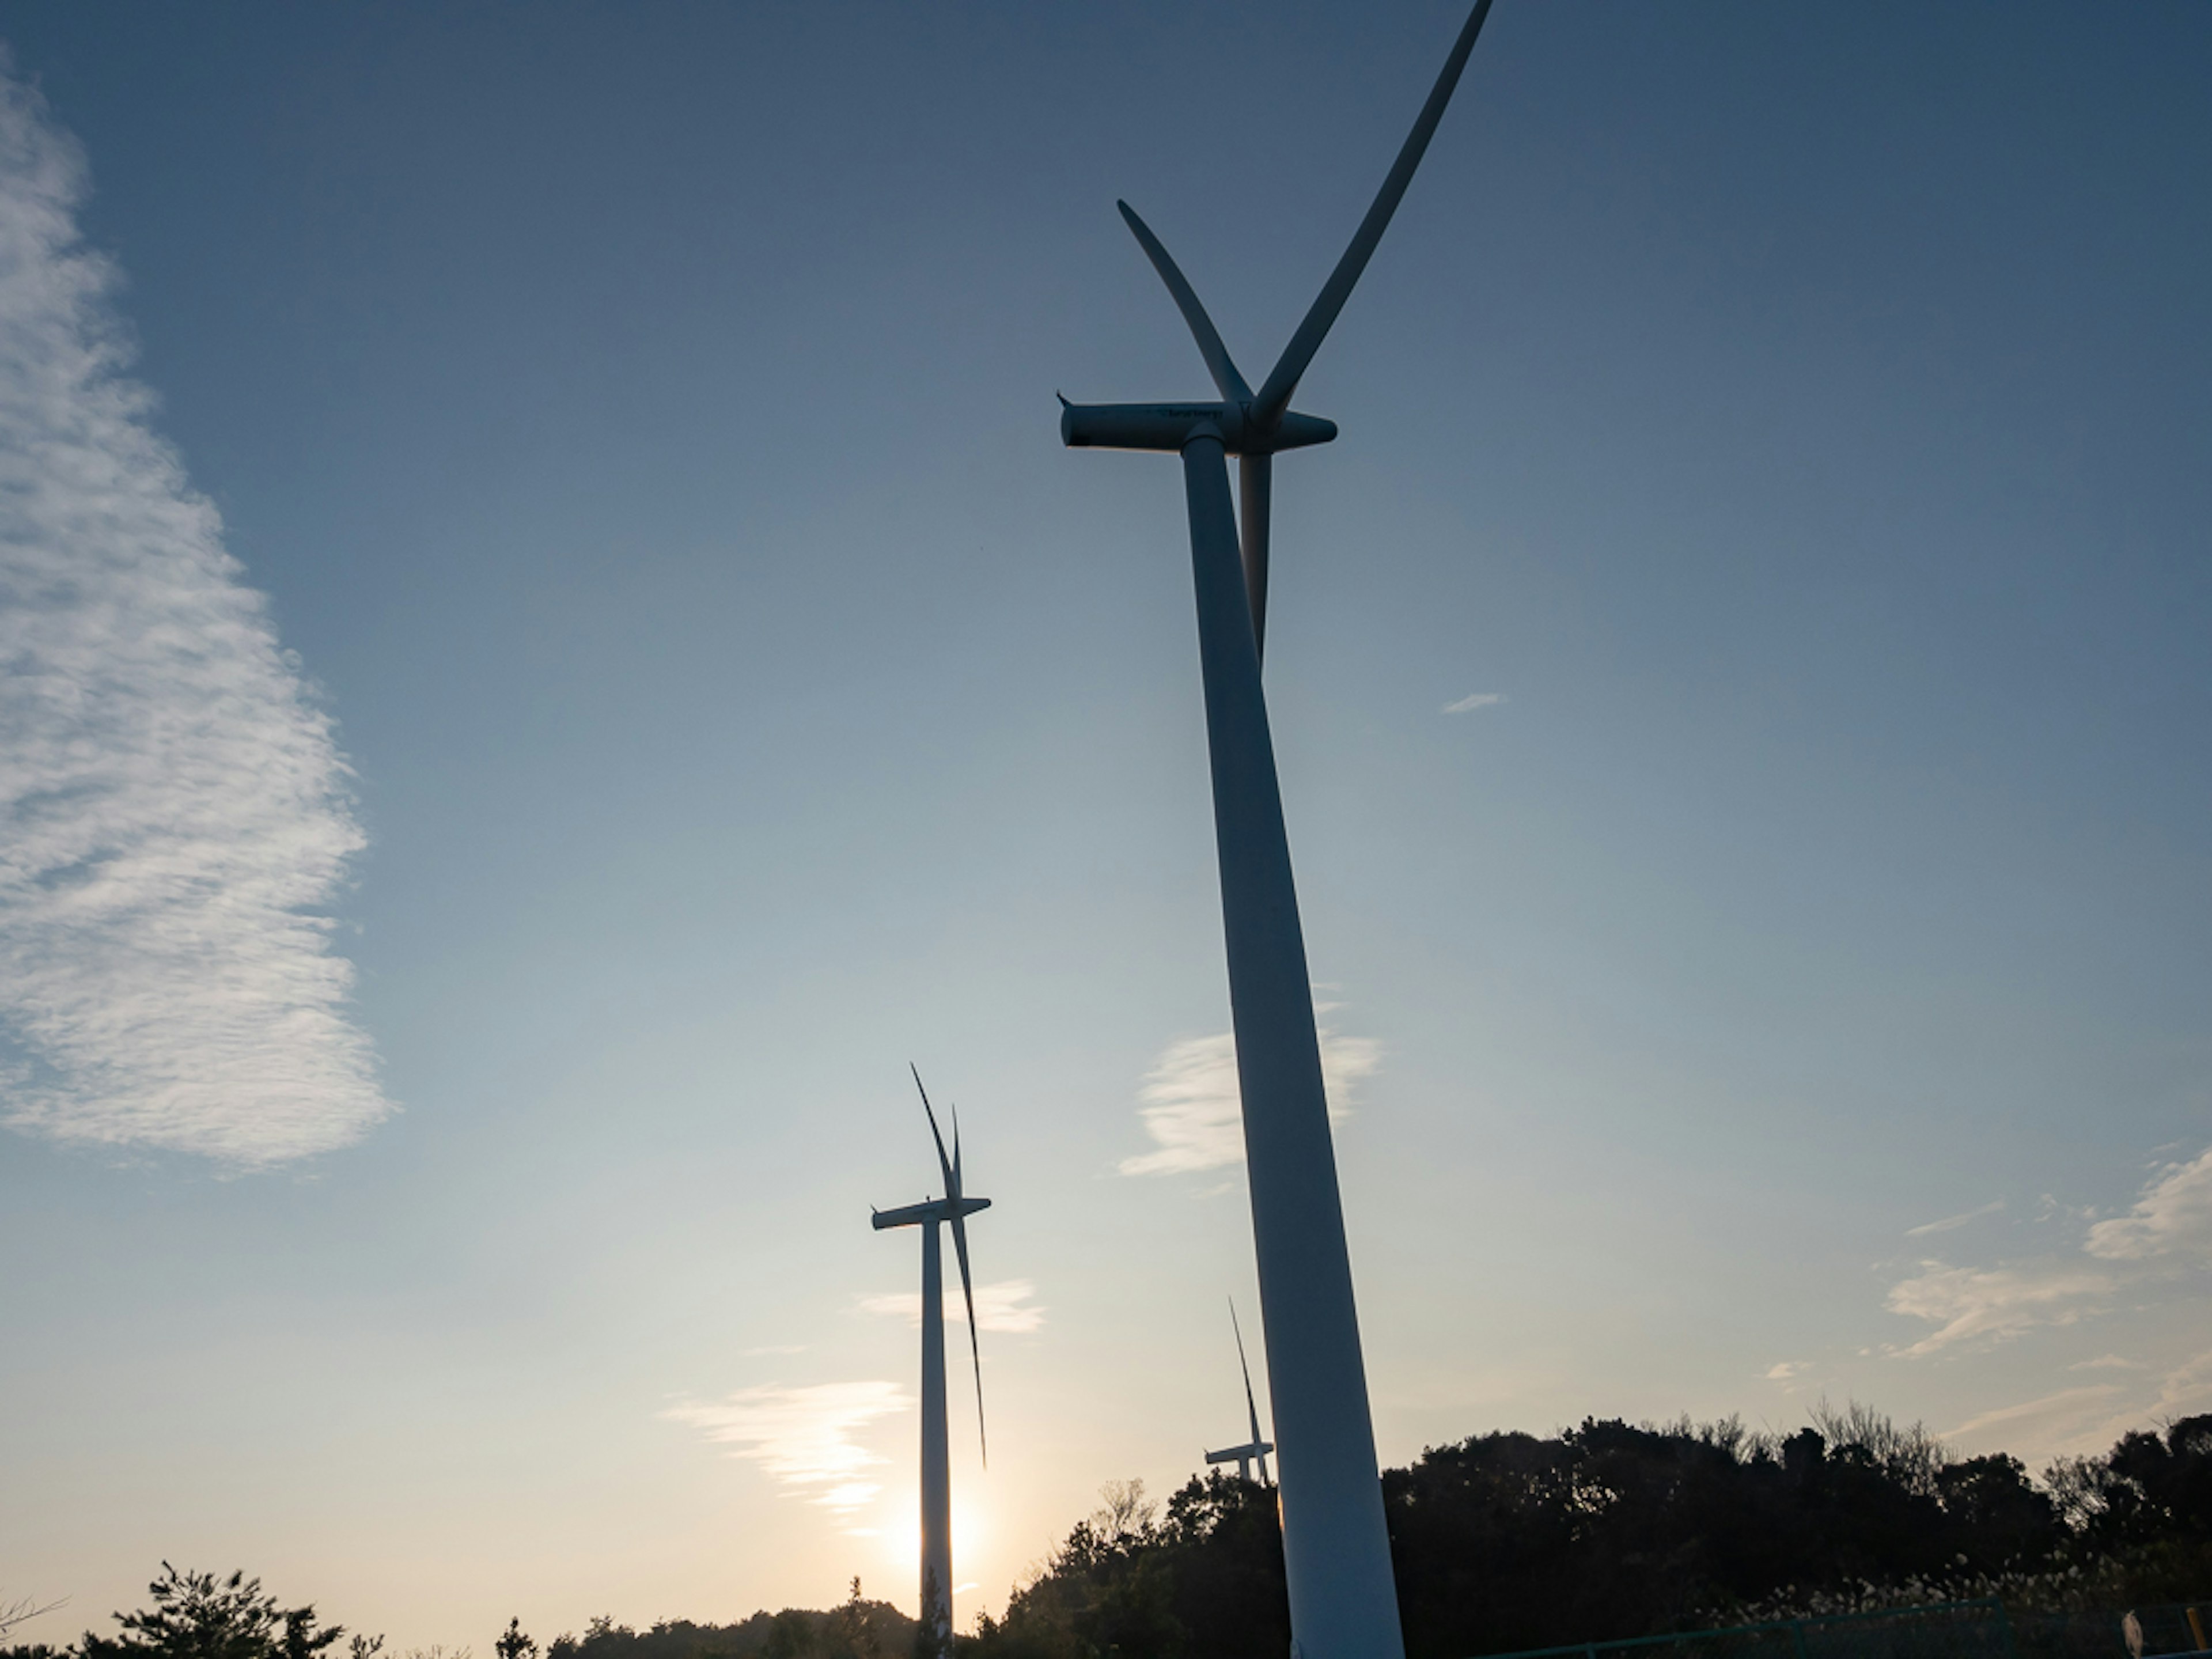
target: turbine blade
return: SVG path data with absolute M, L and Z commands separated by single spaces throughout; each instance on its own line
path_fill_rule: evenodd
M 1271 507 L 1272 455 L 1263 453 L 1239 457 L 1240 538 L 1248 599 L 1251 611 L 1255 647 L 1263 659 L 1267 594 Z
M 1125 200 L 1116 204 L 1177 305 L 1199 347 L 1214 383 L 1224 400 L 1239 404 L 1249 401 L 1252 393 L 1231 358 L 1218 334 L 1191 286 L 1161 242 Z
M 945 1145 L 926 1091 L 919 1077 L 918 1069 L 910 1061 L 910 1070 L 915 1077 L 928 1119 L 946 1188 L 947 1200 L 957 1200 L 959 1194 L 952 1164 L 946 1156 Z
M 983 1467 L 988 1468 L 988 1443 L 984 1427 L 983 1403 L 980 1365 L 980 1350 L 964 1220 L 956 1210 L 951 1219 L 951 1228 L 967 1310 L 975 1377 L 979 1427 L 979 1441 Z
M 1232 1298 L 1231 1304 L 1232 1328 L 1235 1332 L 1247 1399 L 1251 1441 L 1254 1445 L 1259 1444 L 1262 1438 L 1257 1419 L 1256 1408 L 1247 1359 L 1241 1338 L 1241 1328 L 1237 1323 Z
M 1273 426 L 1285 412 L 1297 384 L 1345 304 L 1389 224 L 1450 99 L 1492 2 L 1477 0 L 1415 124 L 1353 239 L 1252 404 L 1252 416 L 1263 430 Z
M 948 1196 L 957 1201 L 963 1194 L 962 1176 L 961 1141 L 956 1103 L 948 1103 L 954 1130 L 951 1178 L 952 1183 Z

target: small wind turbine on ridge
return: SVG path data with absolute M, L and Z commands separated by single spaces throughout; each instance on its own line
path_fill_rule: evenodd
M 922 1228 L 920 1623 L 925 1648 L 933 1656 L 950 1654 L 952 1632 L 951 1531 L 940 1226 L 951 1225 L 966 1306 L 976 1382 L 980 1444 L 985 1448 L 980 1357 L 965 1223 L 966 1217 L 989 1207 L 991 1200 L 964 1194 L 957 1108 L 953 1115 L 955 1135 L 950 1158 L 917 1069 L 911 1067 L 927 1116 L 945 1189 L 945 1196 L 888 1211 L 872 1211 L 872 1226 L 878 1231 L 913 1225 Z
M 1237 1463 L 1239 1480 L 1250 1480 L 1252 1462 L 1257 1460 L 1261 1485 L 1270 1485 L 1266 1457 L 1275 1449 L 1273 1443 L 1264 1439 L 1259 1424 L 1247 1358 L 1241 1340 L 1241 1327 L 1237 1322 L 1232 1298 L 1231 1310 L 1248 1406 L 1249 1440 L 1244 1444 L 1205 1453 L 1205 1461 L 1210 1465 L 1234 1461 Z

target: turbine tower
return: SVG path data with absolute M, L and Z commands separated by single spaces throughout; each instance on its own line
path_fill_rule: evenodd
M 949 1222 L 960 1271 L 975 1370 L 980 1443 L 985 1448 L 978 1340 L 964 1218 L 989 1206 L 991 1200 L 963 1194 L 957 1108 L 954 1114 L 955 1138 L 950 1159 L 916 1069 L 915 1078 L 930 1125 L 945 1190 L 945 1197 L 889 1211 L 872 1211 L 872 1226 L 878 1231 L 918 1224 L 923 1230 L 921 1311 L 921 1577 L 920 1618 L 927 1652 L 939 1656 L 951 1653 L 952 1626 L 951 1505 L 940 1227 Z
M 1309 979 L 1261 672 L 1265 632 L 1273 455 L 1334 438 L 1333 422 L 1289 410 L 1294 391 L 1379 242 L 1447 106 L 1492 3 L 1477 0 L 1408 137 L 1350 244 L 1258 392 L 1249 388 L 1192 288 L 1158 238 L 1124 202 L 1120 210 L 1182 314 L 1219 394 L 1219 401 L 1082 406 L 1062 401 L 1061 433 L 1066 446 L 1178 453 L 1182 461 L 1189 522 L 1229 977 L 1267 1367 L 1279 1443 L 1279 1495 L 1294 1652 L 1298 1659 L 1402 1659 L 1403 1648 Z M 1242 526 L 1231 501 L 1225 458 L 1238 456 Z
M 1252 1461 L 1257 1459 L 1261 1485 L 1270 1484 L 1266 1457 L 1275 1449 L 1273 1443 L 1264 1439 L 1260 1428 L 1247 1358 L 1241 1341 L 1241 1328 L 1237 1325 L 1232 1300 L 1231 1309 L 1248 1406 L 1249 1438 L 1247 1443 L 1218 1450 L 1206 1450 L 1204 1460 L 1210 1465 L 1234 1461 L 1237 1463 L 1239 1480 L 1249 1480 Z

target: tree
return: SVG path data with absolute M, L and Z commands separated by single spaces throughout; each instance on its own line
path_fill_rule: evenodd
M 518 1616 L 511 1619 L 507 1630 L 494 1643 L 498 1659 L 537 1659 L 538 1646 L 535 1640 L 521 1632 Z
M 0 1637 L 4 1637 L 17 1626 L 58 1608 L 65 1604 L 65 1600 L 40 1605 L 33 1597 L 22 1597 L 12 1601 L 0 1602 Z
M 109 1638 L 88 1632 L 81 1643 L 82 1659 L 317 1659 L 344 1635 L 343 1626 L 320 1627 L 312 1605 L 286 1610 L 240 1570 L 222 1581 L 208 1572 L 182 1572 L 164 1560 L 162 1576 L 150 1584 L 151 1607 L 114 1616 L 123 1632 Z

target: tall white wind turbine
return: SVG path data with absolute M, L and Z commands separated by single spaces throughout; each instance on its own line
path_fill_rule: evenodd
M 920 1620 L 926 1651 L 937 1656 L 951 1653 L 952 1625 L 951 1528 L 940 1226 L 951 1226 L 966 1304 L 976 1381 L 980 1444 L 984 1444 L 980 1357 L 965 1224 L 965 1218 L 990 1206 L 990 1200 L 964 1195 L 957 1110 L 952 1152 L 949 1158 L 917 1069 L 914 1075 L 932 1131 L 945 1187 L 945 1197 L 889 1211 L 872 1211 L 876 1231 L 913 1225 L 922 1227 Z
M 1267 1456 L 1275 1449 L 1273 1443 L 1264 1439 L 1259 1424 L 1249 1366 L 1232 1303 L 1231 1308 L 1248 1407 L 1249 1438 L 1244 1444 L 1205 1453 L 1205 1460 L 1208 1465 L 1234 1462 L 1238 1465 L 1239 1480 L 1250 1480 L 1252 1462 L 1257 1461 L 1261 1485 L 1269 1484 Z
M 1307 968 L 1262 684 L 1273 454 L 1334 438 L 1334 423 L 1289 410 L 1291 397 L 1379 242 L 1447 106 L 1492 3 L 1477 0 L 1411 132 L 1352 240 L 1258 392 L 1249 389 L 1190 285 L 1157 237 L 1124 203 L 1121 211 L 1182 313 L 1221 398 L 1216 402 L 1063 406 L 1061 433 L 1066 446 L 1178 453 L 1184 464 L 1227 957 L 1266 1351 L 1278 1441 L 1280 1503 L 1294 1650 L 1299 1659 L 1401 1659 L 1403 1648 Z M 1225 458 L 1239 457 L 1242 525 L 1231 506 Z

